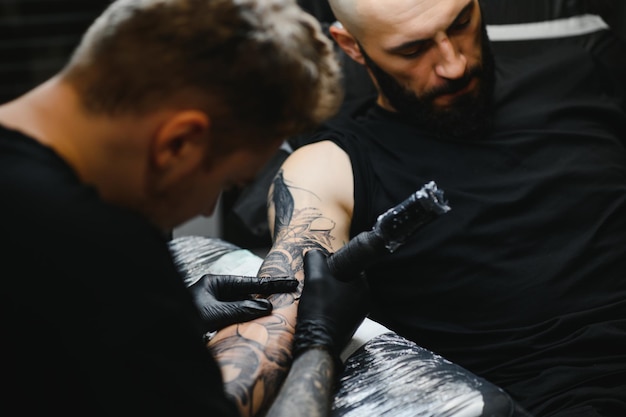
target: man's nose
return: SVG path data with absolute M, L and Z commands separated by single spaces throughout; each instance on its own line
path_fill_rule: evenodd
M 465 74 L 467 63 L 467 59 L 454 44 L 447 35 L 443 34 L 436 39 L 436 46 L 439 54 L 438 59 L 435 65 L 435 71 L 438 76 L 448 79 L 456 79 L 460 78 Z

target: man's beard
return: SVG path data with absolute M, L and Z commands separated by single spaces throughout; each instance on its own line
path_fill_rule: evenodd
M 412 122 L 429 129 L 438 134 L 446 136 L 470 138 L 483 134 L 487 131 L 491 123 L 492 112 L 491 108 L 495 79 L 495 65 L 485 25 L 483 23 L 481 44 L 482 54 L 482 64 L 471 68 L 467 72 L 462 78 L 448 81 L 442 86 L 427 92 L 420 97 L 404 87 L 394 78 L 383 70 L 367 55 L 361 46 L 361 51 L 367 66 L 376 80 L 382 93 L 398 113 L 408 117 Z M 474 77 L 479 81 L 476 91 L 457 97 L 447 108 L 437 108 L 434 104 L 434 99 L 441 95 L 454 93 L 460 91 L 470 83 Z

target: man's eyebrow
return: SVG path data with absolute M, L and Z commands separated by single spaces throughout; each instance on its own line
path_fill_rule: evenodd
M 470 13 L 473 9 L 475 5 L 475 1 L 474 0 L 470 0 L 470 1 L 460 12 L 455 19 L 452 25 L 451 26 L 455 24 L 464 17 L 465 17 L 466 14 Z
M 431 39 L 420 39 L 406 42 L 399 45 L 388 48 L 385 52 L 392 53 L 400 53 L 405 50 L 410 49 L 415 49 L 423 46 L 428 43 L 432 41 Z M 466 13 L 468 13 L 472 11 L 475 5 L 475 0 L 469 0 L 468 4 L 459 12 L 450 27 L 454 26 L 458 21 L 464 17 Z
M 386 49 L 386 52 L 394 54 L 400 53 L 403 51 L 410 49 L 417 49 L 432 41 L 429 39 L 425 39 L 423 40 L 417 40 L 409 41 L 393 47 Z

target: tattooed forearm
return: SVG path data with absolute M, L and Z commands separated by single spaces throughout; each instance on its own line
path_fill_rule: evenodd
M 332 392 L 334 388 L 333 369 L 334 363 L 327 351 L 319 349 L 311 349 L 301 354 L 294 362 L 290 373 L 279 395 L 269 411 L 266 417 L 283 417 L 296 415 L 318 417 L 327 416 L 331 406 Z
M 291 336 L 293 329 L 283 316 L 278 313 L 260 320 L 231 327 L 232 332 L 226 335 L 221 333 L 209 345 L 212 351 L 217 358 L 222 371 L 226 392 L 238 406 L 243 416 L 253 416 L 258 414 L 265 408 L 273 398 L 283 377 L 288 371 L 291 360 Z
M 274 307 L 272 315 L 249 322 L 228 327 L 220 331 L 208 345 L 215 356 L 224 377 L 226 392 L 237 404 L 243 417 L 263 415 L 275 397 L 279 388 L 286 376 L 291 363 L 291 346 L 296 322 L 297 304 L 300 288 L 297 293 L 287 294 L 274 294 L 268 297 Z M 290 188 L 286 183 L 281 171 L 274 180 L 268 201 L 269 211 L 274 213 L 273 246 L 264 260 L 257 276 L 291 276 L 303 281 L 303 253 L 312 248 L 320 248 L 327 251 L 331 251 L 335 222 L 323 216 L 319 208 L 310 206 L 298 208 L 292 190 L 307 194 L 307 190 Z M 307 379 L 308 383 L 313 384 L 321 379 L 317 378 Z M 325 368 L 321 367 L 318 374 L 321 377 Z

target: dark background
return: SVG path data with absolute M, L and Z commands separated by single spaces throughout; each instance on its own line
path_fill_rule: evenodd
M 0 0 L 0 103 L 5 102 L 22 94 L 54 74 L 61 69 L 71 52 L 78 43 L 83 32 L 110 2 L 106 0 Z

